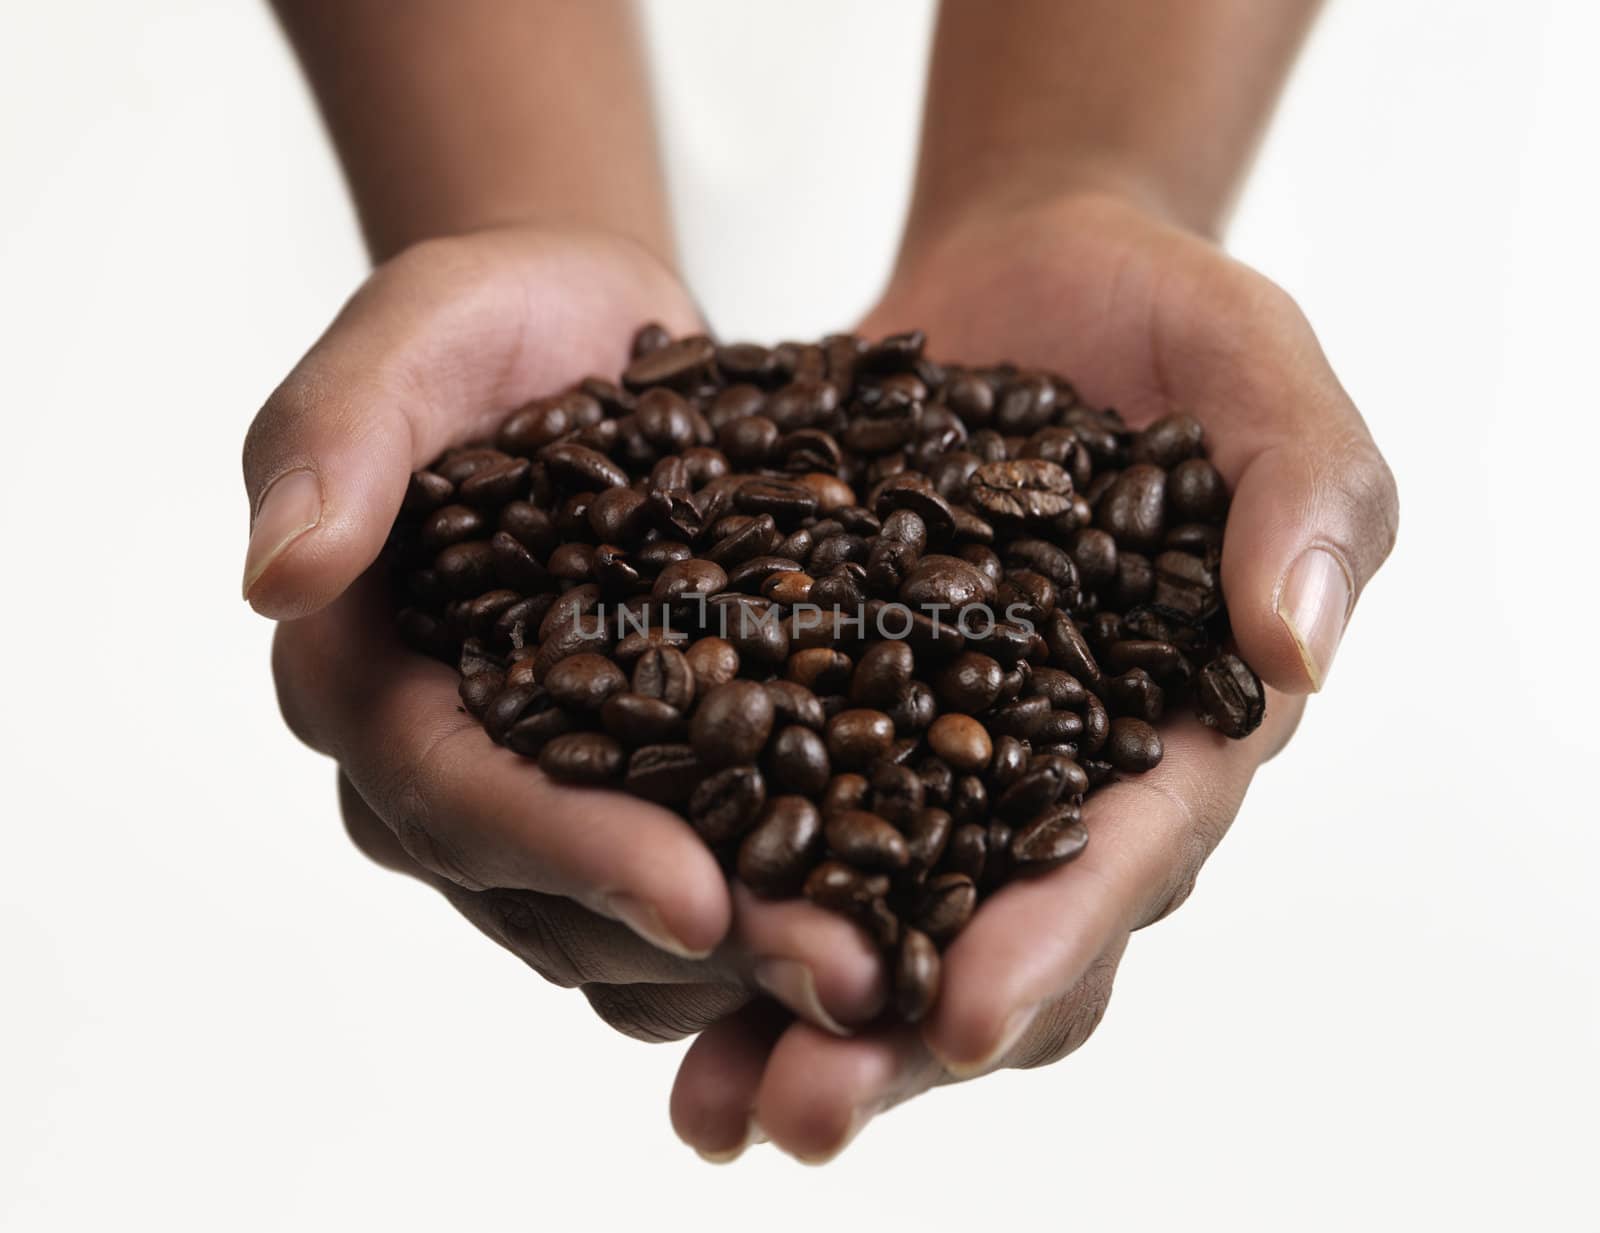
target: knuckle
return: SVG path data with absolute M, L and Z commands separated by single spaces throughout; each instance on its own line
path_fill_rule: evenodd
M 565 988 L 575 987 L 593 978 L 592 964 L 585 962 L 580 949 L 574 947 L 572 931 L 562 926 L 543 897 L 535 893 L 505 890 L 483 892 L 483 902 L 489 912 L 495 935 L 503 945 L 547 981 Z
M 1103 1020 L 1108 1008 L 1120 959 L 1120 947 L 1113 952 L 1100 956 L 1073 988 L 1042 1011 L 1032 1042 L 1013 1065 L 1017 1068 L 1030 1069 L 1052 1064 L 1074 1052 L 1088 1041 Z
M 585 984 L 581 990 L 597 1015 L 611 1028 L 631 1038 L 652 1043 L 664 1043 L 679 1040 L 700 1031 L 719 1015 L 708 1015 L 709 1007 L 702 1007 L 700 997 L 678 997 L 675 987 L 643 984 Z

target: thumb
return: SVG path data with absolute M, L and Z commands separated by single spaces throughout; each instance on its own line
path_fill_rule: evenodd
M 1235 637 L 1245 658 L 1267 683 L 1287 693 L 1315 692 L 1323 686 L 1357 598 L 1393 548 L 1398 524 L 1398 498 L 1394 479 L 1357 411 L 1324 363 L 1311 380 L 1281 391 L 1268 443 L 1251 455 L 1238 474 L 1224 539 L 1222 581 Z
M 377 558 L 405 494 L 410 474 L 451 444 L 488 436 L 497 422 L 518 405 L 588 371 L 617 370 L 625 356 L 629 329 L 650 315 L 675 328 L 693 326 L 693 310 L 664 268 L 569 237 L 490 232 L 423 242 L 377 269 L 258 414 L 245 439 L 243 466 L 252 517 L 243 584 L 245 598 L 262 614 L 282 620 L 304 617 L 335 599 Z

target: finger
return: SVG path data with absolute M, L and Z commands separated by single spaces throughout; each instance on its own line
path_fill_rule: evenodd
M 704 1158 L 715 1163 L 727 1163 L 738 1157 L 750 1144 L 766 1137 L 754 1118 L 755 1100 L 769 1053 L 776 1040 L 793 1020 L 775 1004 L 762 999 L 704 1030 L 681 1059 L 670 1100 L 670 1117 L 677 1136 Z
M 685 959 L 657 947 L 619 923 L 585 909 L 572 900 L 535 892 L 500 889 L 469 891 L 417 863 L 341 771 L 338 788 L 346 829 L 362 852 L 381 866 L 414 878 L 440 892 L 468 921 L 550 982 L 566 988 L 590 984 L 721 985 L 740 990 L 740 1003 L 749 997 L 733 967 L 708 961 Z M 726 1005 L 698 1027 L 726 1012 Z
M 802 1022 L 788 1029 L 771 1050 L 756 1099 L 755 1118 L 775 1146 L 806 1163 L 821 1165 L 841 1152 L 876 1113 L 940 1081 L 942 1069 L 913 1028 L 901 1025 L 881 1028 L 847 1039 L 832 1036 Z
M 619 792 L 572 788 L 552 782 L 530 762 L 492 743 L 477 722 L 459 709 L 454 672 L 402 648 L 381 615 L 382 596 L 366 583 L 318 615 L 281 626 L 274 651 L 281 705 L 292 729 L 314 747 L 337 758 L 362 797 L 395 833 L 406 853 L 429 871 L 471 891 L 495 887 L 562 896 L 626 925 L 654 944 L 684 957 L 703 958 L 723 938 L 732 917 L 723 871 L 685 821 L 667 810 Z
M 693 328 L 693 308 L 664 270 L 587 251 L 592 242 L 507 231 L 425 242 L 377 270 L 261 410 L 248 432 L 242 462 L 253 521 L 243 583 L 246 598 L 265 615 L 285 620 L 314 612 L 338 595 L 374 561 L 400 505 L 409 475 L 449 444 L 486 435 L 497 420 L 522 403 L 590 371 L 614 371 L 624 357 L 628 330 L 647 316 L 659 317 L 673 330 Z
M 1251 274 L 1245 291 L 1203 328 L 1230 333 L 1226 343 L 1209 338 L 1208 349 L 1191 338 L 1174 366 L 1195 382 L 1196 414 L 1230 425 L 1212 444 L 1214 461 L 1234 490 L 1224 541 L 1221 578 L 1234 634 L 1243 656 L 1268 683 L 1286 692 L 1303 693 L 1322 688 L 1356 600 L 1395 544 L 1399 512 L 1396 482 L 1355 406 L 1337 380 L 1304 316 L 1285 293 Z
M 597 983 L 582 985 L 582 992 L 598 1016 L 612 1028 L 632 1038 L 650 1043 L 672 1042 L 694 1035 L 721 1021 L 749 1003 L 752 995 L 738 983 L 710 982 L 699 984 Z
M 848 1040 L 828 1040 L 797 1029 L 785 1034 L 766 1063 L 757 1114 L 775 1145 L 809 1162 L 820 1163 L 838 1155 L 874 1117 L 937 1086 L 960 1080 L 945 1069 L 913 1029 L 893 1026 Z M 1036 1067 L 1056 1062 L 1083 1045 L 1101 1021 L 1109 1002 L 1113 980 L 1127 940 L 1125 934 L 1098 957 L 1071 990 L 1048 1001 L 1023 1034 L 996 1063 L 1003 1067 Z
M 1117 938 L 1170 912 L 1189 894 L 1203 862 L 1228 828 L 1257 766 L 1286 739 L 1302 709 L 1299 700 L 1272 693 L 1265 724 L 1245 741 L 1229 741 L 1191 720 L 1162 729 L 1167 753 L 1155 770 L 1096 792 L 1083 806 L 1090 842 L 1080 858 L 1046 876 L 1010 883 L 986 901 L 944 955 L 942 993 L 923 1030 L 927 1042 L 954 1075 L 965 1076 L 995 1068 L 1029 1029 L 1041 1006 L 1072 987 Z
M 734 909 L 734 926 L 730 933 L 730 947 L 747 978 L 805 1020 L 838 1036 L 877 1017 L 885 1003 L 887 993 L 883 960 L 863 931 L 845 918 L 802 900 L 763 901 L 737 882 L 730 887 Z

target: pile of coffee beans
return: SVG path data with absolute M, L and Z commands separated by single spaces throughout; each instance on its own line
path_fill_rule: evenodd
M 1158 722 L 1181 707 L 1229 737 L 1246 736 L 1263 718 L 1262 683 L 1233 652 L 1217 574 L 1229 495 L 1192 416 L 1174 413 L 1134 433 L 1114 411 L 1086 407 L 1062 377 L 1005 364 L 972 369 L 933 362 L 918 331 L 869 342 L 849 334 L 771 347 L 671 337 L 656 325 L 639 330 L 620 383 L 595 377 L 515 411 L 490 443 L 454 449 L 414 476 L 391 538 L 403 633 L 414 646 L 459 667 L 463 705 L 501 742 L 563 782 L 619 788 L 680 811 L 731 872 L 762 897 L 804 896 L 861 924 L 890 957 L 898 1016 L 916 1022 L 938 996 L 940 955 L 984 896 L 1014 878 L 1058 867 L 1084 850 L 1083 799 L 1102 783 L 1153 768 L 1163 756 Z

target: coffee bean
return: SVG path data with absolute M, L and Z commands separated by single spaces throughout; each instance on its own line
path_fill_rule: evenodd
M 1155 729 L 1143 720 L 1127 716 L 1112 719 L 1105 749 L 1106 759 L 1119 770 L 1132 773 L 1148 771 L 1160 762 L 1163 752 L 1162 742 Z
M 824 817 L 849 810 L 866 808 L 870 793 L 870 783 L 866 777 L 854 772 L 846 772 L 832 776 L 824 791 L 821 806 Z
M 1166 473 L 1158 466 L 1138 462 L 1120 473 L 1100 499 L 1097 510 L 1097 525 L 1112 535 L 1119 545 L 1138 550 L 1150 549 L 1159 546 L 1164 519 Z
M 756 761 L 773 728 L 774 710 L 771 699 L 760 684 L 750 681 L 734 680 L 718 686 L 710 691 L 695 710 L 691 721 L 690 740 L 705 765 L 715 767 Z
M 812 729 L 794 723 L 780 729 L 774 738 L 768 755 L 774 787 L 778 790 L 813 797 L 820 796 L 830 780 L 831 766 L 826 747 L 820 735 Z
M 624 765 L 625 756 L 621 745 L 611 737 L 598 732 L 574 732 L 553 737 L 539 752 L 539 767 L 551 778 L 571 783 L 593 785 L 608 784 L 618 777 Z
M 965 873 L 952 872 L 937 875 L 930 879 L 921 896 L 913 920 L 915 927 L 925 933 L 936 946 L 946 946 L 969 921 L 977 903 L 977 891 L 973 879 Z
M 810 690 L 792 681 L 776 680 L 765 682 L 764 687 L 773 703 L 776 723 L 795 724 L 820 732 L 826 722 L 826 717 L 820 699 Z
M 755 766 L 727 767 L 701 781 L 688 800 L 687 815 L 696 832 L 709 843 L 718 844 L 744 836 L 757 822 L 768 798 L 764 777 Z
M 1197 420 L 1186 414 L 1176 413 L 1158 419 L 1135 437 L 1130 447 L 1130 455 L 1136 463 L 1151 463 L 1159 467 L 1170 470 L 1185 460 L 1197 457 L 1203 448 L 1203 428 Z
M 1201 670 L 1194 685 L 1195 711 L 1201 722 L 1234 739 L 1242 738 L 1258 728 L 1265 714 L 1265 699 L 1261 682 L 1254 672 L 1235 655 L 1223 654 L 1214 659 Z
M 591 652 L 580 652 L 555 663 L 545 675 L 543 683 L 557 704 L 572 710 L 598 711 L 611 696 L 627 688 L 627 678 L 610 658 Z
M 1077 805 L 1066 804 L 1052 807 L 1018 829 L 1011 838 L 1010 855 L 1016 871 L 1029 874 L 1043 872 L 1069 862 L 1082 852 L 1088 841 L 1088 833 L 1081 821 Z
M 926 874 L 938 864 L 944 853 L 953 829 L 953 819 L 945 809 L 933 805 L 918 810 L 901 824 L 910 855 L 906 871 L 918 877 Z
M 631 683 L 633 692 L 642 696 L 660 699 L 681 712 L 686 712 L 695 699 L 696 681 L 693 670 L 684 652 L 672 647 L 657 645 L 647 650 L 634 664 Z
M 935 720 L 928 733 L 929 744 L 935 753 L 957 771 L 977 772 L 987 767 L 993 751 L 990 735 L 980 722 L 968 715 L 958 714 L 946 714 Z
M 713 636 L 696 640 L 685 650 L 685 657 L 695 677 L 696 693 L 702 697 L 716 686 L 731 680 L 738 674 L 740 662 L 737 650 L 726 639 Z
M 911 648 L 901 641 L 876 642 L 867 648 L 855 666 L 850 683 L 850 699 L 861 706 L 886 708 L 892 706 L 909 684 L 915 664 Z
M 815 805 L 803 796 L 784 795 L 770 799 L 755 828 L 748 833 L 739 847 L 736 865 L 739 878 L 759 896 L 774 898 L 792 894 L 802 885 L 822 838 L 822 820 Z
M 841 769 L 856 770 L 869 767 L 878 759 L 886 755 L 894 739 L 894 727 L 889 715 L 874 709 L 859 708 L 845 710 L 833 717 L 826 726 L 825 739 L 832 762 Z
M 884 761 L 870 775 L 872 811 L 902 828 L 922 809 L 924 801 L 924 787 L 918 774 L 909 767 Z
M 968 488 L 968 498 L 986 518 L 1032 521 L 1054 518 L 1070 509 L 1073 489 L 1071 476 L 1057 464 L 1040 459 L 1019 459 L 982 464 L 972 475 Z
M 929 1012 L 938 996 L 941 977 L 941 963 L 937 949 L 928 935 L 917 929 L 904 929 L 894 969 L 894 1003 L 900 1018 L 908 1024 L 917 1023 Z
M 1000 663 L 989 655 L 976 652 L 962 652 L 940 671 L 934 684 L 940 706 L 946 711 L 977 715 L 988 709 L 999 695 L 1003 673 Z
M 847 810 L 827 816 L 824 831 L 828 846 L 836 855 L 856 866 L 891 871 L 905 868 L 910 860 L 910 850 L 903 835 L 885 818 L 864 810 Z
M 638 352 L 623 373 L 623 385 L 631 390 L 638 391 L 654 385 L 671 385 L 678 388 L 691 388 L 710 373 L 715 359 L 715 347 L 707 337 L 695 336 L 675 341 L 660 342 L 653 336 L 648 350 Z
M 1160 721 L 1164 708 L 1164 694 L 1159 684 L 1142 668 L 1136 668 L 1106 681 L 1106 700 L 1119 715 L 1128 715 L 1152 723 Z

